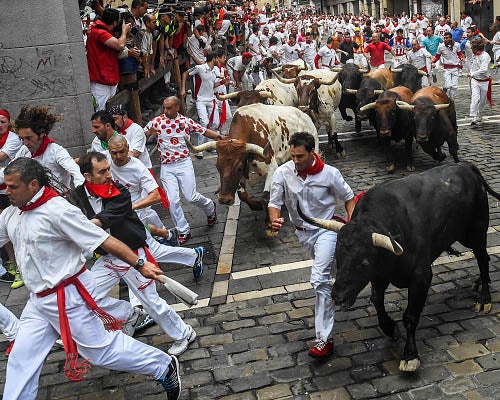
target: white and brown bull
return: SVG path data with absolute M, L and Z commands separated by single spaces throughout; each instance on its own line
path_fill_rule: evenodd
M 345 156 L 345 153 L 338 139 L 336 128 L 336 121 L 334 113 L 340 102 L 342 91 L 342 87 L 338 81 L 338 73 L 325 69 L 317 69 L 310 71 L 301 71 L 296 79 L 290 79 L 278 78 L 283 83 L 294 83 L 297 92 L 298 100 L 298 108 L 309 115 L 314 122 L 318 131 L 322 125 L 327 125 L 328 140 L 328 144 L 331 149 L 335 143 L 335 150 L 338 155 Z
M 221 100 L 234 99 L 233 105 L 234 104 L 239 107 L 252 104 L 259 103 L 273 105 L 296 106 L 298 101 L 297 96 L 297 92 L 293 84 L 285 84 L 276 79 L 268 79 L 263 81 L 253 90 L 239 91 L 224 95 L 217 95 L 218 99 Z
M 219 203 L 230 205 L 234 203 L 236 191 L 242 201 L 247 203 L 252 210 L 267 210 L 267 203 L 273 174 L 277 167 L 290 159 L 288 140 L 295 132 L 308 132 L 316 138 L 316 151 L 318 151 L 318 137 L 316 127 L 308 115 L 293 107 L 256 104 L 240 107 L 234 114 L 229 130 L 227 139 L 207 143 L 191 148 L 192 152 L 206 151 L 210 149 L 216 149 L 218 154 L 216 166 L 219 172 L 221 185 L 218 197 Z M 264 192 L 260 200 L 255 200 L 250 197 L 245 186 L 250 173 L 265 177 Z M 267 234 L 270 234 L 270 225 L 266 219 Z
M 292 63 L 280 66 L 272 69 L 271 72 L 276 73 L 281 73 L 283 78 L 287 79 L 296 78 L 301 71 L 307 71 L 311 70 L 310 66 L 302 59 L 298 59 Z

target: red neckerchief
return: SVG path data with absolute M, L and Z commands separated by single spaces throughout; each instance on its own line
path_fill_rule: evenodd
M 5 144 L 10 133 L 10 132 L 8 129 L 7 131 L 0 139 L 0 148 L 4 148 L 3 147 Z
M 133 121 L 130 119 L 128 119 L 126 124 L 120 129 L 119 133 L 123 134 L 124 135 L 126 134 L 126 130 L 132 125 Z
M 293 45 L 292 46 L 291 42 L 286 43 L 291 47 L 295 46 L 295 44 Z
M 41 155 L 45 152 L 47 148 L 50 143 L 55 143 L 55 140 L 52 139 L 45 135 L 40 146 L 36 152 L 30 157 L 34 158 L 37 157 Z
M 312 43 L 312 40 L 306 40 L 307 45 L 308 44 Z
M 424 20 L 424 18 L 425 17 L 421 16 L 417 19 L 422 20 Z
M 312 166 L 311 166 L 307 169 L 304 172 L 309 175 L 314 175 L 322 171 L 325 165 L 323 161 L 316 153 L 312 154 L 314 155 L 315 161 Z
M 22 212 L 29 211 L 34 209 L 37 208 L 45 203 L 49 200 L 55 197 L 59 196 L 57 192 L 49 186 L 45 186 L 42 194 L 40 198 L 39 198 L 34 202 L 30 204 L 19 208 Z
M 121 193 L 112 181 L 108 184 L 94 184 L 87 182 L 83 183 L 87 189 L 92 196 L 107 199 L 112 198 L 117 196 Z

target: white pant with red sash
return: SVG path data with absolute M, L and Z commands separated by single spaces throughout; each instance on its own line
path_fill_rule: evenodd
M 125 302 L 121 302 L 108 297 L 108 294 L 120 279 L 123 279 L 127 284 L 129 288 L 139 300 L 143 307 L 167 335 L 175 340 L 183 339 L 187 334 L 189 328 L 180 317 L 157 292 L 155 281 L 144 277 L 140 272 L 112 255 L 106 255 L 100 257 L 93 266 L 91 271 L 96 283 L 95 298 L 101 308 L 118 319 L 128 319 L 121 317 L 130 315 L 130 306 Z M 146 259 L 144 249 L 140 248 L 138 253 L 139 257 Z
M 66 311 L 73 339 L 77 345 L 78 353 L 93 365 L 116 370 L 152 376 L 157 379 L 162 376 L 171 361 L 171 357 L 158 349 L 138 341 L 118 331 L 109 331 L 105 330 L 102 320 L 89 309 L 74 285 L 67 285 L 64 290 Z M 20 325 L 14 346 L 8 360 L 5 386 L 3 396 L 3 400 L 34 400 L 37 396 L 39 376 L 46 357 L 60 334 L 58 302 L 56 292 L 41 298 L 32 292 L 20 318 Z M 96 289 L 94 279 L 88 270 L 77 277 L 92 297 L 96 299 Z

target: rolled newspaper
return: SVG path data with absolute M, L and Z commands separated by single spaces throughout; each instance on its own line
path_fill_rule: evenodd
M 186 305 L 190 307 L 198 303 L 198 294 L 194 292 L 180 283 L 166 276 L 162 276 L 163 283 L 165 288 L 171 293 L 179 300 Z

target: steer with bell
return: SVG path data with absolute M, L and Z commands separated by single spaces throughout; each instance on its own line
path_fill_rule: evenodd
M 309 223 L 338 232 L 336 247 L 337 273 L 332 295 L 337 305 L 348 307 L 352 306 L 361 290 L 370 282 L 372 286 L 372 300 L 377 311 L 379 325 L 385 334 L 395 338 L 398 334 L 396 323 L 389 316 L 384 307 L 384 294 L 389 284 L 402 288 L 408 288 L 408 304 L 402 318 L 407 334 L 406 341 L 399 368 L 403 371 L 415 371 L 420 364 L 415 337 L 416 330 L 432 279 L 432 262 L 456 241 L 471 249 L 478 263 L 480 276 L 476 284 L 481 287 L 475 311 L 491 312 L 489 257 L 486 249 L 489 220 L 488 193 L 500 201 L 500 194 L 494 191 L 484 179 L 477 167 L 469 163 L 463 162 L 436 167 L 425 172 L 386 182 L 371 188 L 357 203 L 350 222 L 346 224 L 330 220 L 322 220 L 299 214 Z

